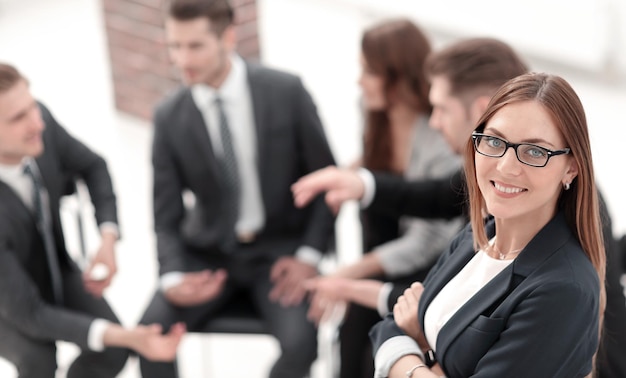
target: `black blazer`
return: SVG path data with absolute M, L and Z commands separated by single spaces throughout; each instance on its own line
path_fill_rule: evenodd
M 515 260 L 458 310 L 440 331 L 436 347 L 438 360 L 448 377 L 541 377 L 562 378 L 582 377 L 591 372 L 593 355 L 598 345 L 599 280 L 593 266 L 567 225 L 562 214 L 558 214 L 537 234 Z M 469 225 L 452 243 L 447 252 L 443 254 L 424 282 L 425 289 L 419 304 L 419 323 L 423 324 L 425 311 L 436 295 L 467 263 L 474 255 L 472 232 Z M 376 352 L 387 339 L 404 334 L 395 324 L 392 315 L 375 325 L 370 334 Z M 494 227 L 493 221 L 488 224 L 488 235 L 493 237 Z
M 41 236 L 37 230 L 35 217 L 18 196 L 8 185 L 0 180 L 0 321 L 35 339 L 70 341 L 86 349 L 88 329 L 93 318 L 52 305 L 52 292 L 45 252 Z M 49 196 L 53 231 L 62 272 L 76 268 L 65 248 L 59 213 L 59 200 L 66 192 L 69 181 L 76 177 L 82 178 L 87 185 L 94 205 L 97 222 L 117 222 L 116 199 L 105 161 L 98 155 L 70 135 L 59 125 L 45 106 L 39 104 L 45 126 L 43 133 L 44 151 L 36 160 Z
M 247 63 L 247 72 L 256 128 L 258 156 L 257 164 L 262 198 L 266 216 L 265 225 L 259 242 L 270 240 L 275 254 L 278 248 L 280 255 L 292 254 L 299 245 L 307 245 L 326 252 L 333 229 L 334 218 L 320 197 L 305 209 L 296 209 L 293 203 L 290 187 L 301 176 L 334 163 L 315 105 L 299 79 L 292 75 Z M 200 111 L 195 105 L 189 88 L 182 88 L 158 106 L 154 119 L 155 126 L 153 144 L 154 192 L 154 221 L 161 274 L 172 271 L 187 271 L 183 252 L 189 247 L 209 253 L 217 250 L 220 237 L 224 231 L 225 222 L 220 222 L 224 189 L 208 132 Z M 186 189 L 194 193 L 196 202 L 187 213 L 181 195 Z
M 438 179 L 414 181 L 408 181 L 401 177 L 377 172 L 373 172 L 376 188 L 373 200 L 369 208 L 375 211 L 392 216 L 406 215 L 424 218 L 454 218 L 466 211 L 467 201 L 464 175 L 463 170 L 459 170 L 449 177 Z

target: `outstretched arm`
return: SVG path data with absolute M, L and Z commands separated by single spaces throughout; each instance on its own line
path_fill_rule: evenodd
M 332 211 L 336 214 L 343 202 L 350 200 L 360 200 L 364 193 L 364 184 L 356 171 L 350 169 L 340 168 L 333 166 L 329 166 L 311 173 L 299 179 L 296 183 L 292 185 L 292 190 L 294 197 L 294 201 L 297 207 L 304 207 L 321 193 L 326 191 L 325 200 Z
M 185 325 L 182 323 L 177 323 L 172 326 L 167 334 L 162 334 L 162 329 L 160 325 L 156 324 L 145 326 L 139 325 L 132 329 L 128 329 L 116 324 L 110 324 L 104 334 L 104 345 L 112 347 L 122 347 L 132 349 L 147 359 L 154 361 L 172 361 L 175 359 L 178 346 L 185 332 Z
M 464 213 L 466 204 L 466 199 L 463 172 L 459 171 L 446 178 L 414 181 L 408 181 L 400 177 L 379 173 L 373 173 L 373 198 L 368 208 L 394 216 L 407 215 L 423 218 L 453 218 Z M 303 177 L 291 186 L 296 206 L 303 207 L 321 193 L 326 192 L 324 197 L 327 204 L 336 214 L 343 203 L 350 200 L 361 200 L 369 193 L 363 176 L 354 170 L 330 166 L 314 172 Z
M 466 209 L 466 194 L 463 171 L 459 170 L 450 176 L 438 179 L 414 181 L 407 181 L 400 177 L 383 174 L 374 173 L 374 178 L 376 190 L 369 208 L 393 216 L 408 215 L 427 219 L 440 218 L 450 219 L 463 214 Z

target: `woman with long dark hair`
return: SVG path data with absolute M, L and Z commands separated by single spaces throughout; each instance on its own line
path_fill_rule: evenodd
M 469 195 L 471 223 L 455 239 L 422 284 L 416 283 L 398 300 L 393 314 L 376 325 L 370 334 L 375 350 L 376 377 L 532 377 L 583 377 L 591 373 L 604 307 L 605 256 L 587 125 L 582 104 L 571 86 L 560 77 L 535 73 L 520 76 L 504 84 L 492 99 L 465 150 L 465 171 Z

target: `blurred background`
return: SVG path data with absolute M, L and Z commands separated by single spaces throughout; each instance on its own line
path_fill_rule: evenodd
M 590 128 L 597 179 L 612 212 L 616 236 L 626 232 L 626 197 L 622 194 L 626 179 L 624 139 L 626 135 L 626 0 L 472 0 L 236 0 L 240 53 L 245 57 L 300 75 L 314 98 L 338 163 L 345 166 L 360 156 L 362 122 L 359 110 L 358 62 L 361 30 L 382 19 L 392 17 L 410 17 L 430 36 L 435 48 L 461 37 L 492 36 L 508 42 L 527 59 L 533 70 L 560 74 L 572 84 L 584 103 Z M 158 100 L 179 82 L 168 61 L 163 40 L 161 0 L 0 0 L 0 60 L 16 65 L 30 80 L 32 91 L 68 130 L 107 159 L 118 196 L 122 239 L 117 246 L 119 273 L 106 295 L 125 325 L 135 325 L 155 287 L 157 270 L 151 212 L 150 116 Z M 240 377 L 243 369 L 248 377 L 264 377 L 278 350 L 272 338 L 264 336 L 188 336 L 183 344 L 181 368 L 185 377 L 210 376 L 198 370 L 209 366 L 213 376 Z M 337 224 L 339 260 L 350 261 L 361 253 L 355 206 L 345 206 Z M 62 344 L 59 350 L 61 366 L 78 352 L 73 346 Z M 122 376 L 128 378 L 139 377 L 136 361 L 130 361 Z M 10 365 L 0 359 L 0 377 L 16 376 Z M 95 246 L 95 229 L 88 226 L 88 246 Z M 68 245 L 75 250 L 79 242 L 71 236 Z M 323 367 L 317 367 L 316 377 L 326 377 Z M 235 354 L 247 356 L 242 362 L 233 361 Z

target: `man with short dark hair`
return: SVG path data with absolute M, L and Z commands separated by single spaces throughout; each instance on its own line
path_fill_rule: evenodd
M 305 174 L 334 163 L 321 123 L 311 97 L 296 76 L 244 61 L 235 52 L 236 40 L 232 6 L 225 0 L 174 0 L 169 3 L 165 22 L 167 43 L 173 63 L 179 70 L 185 85 L 162 102 L 157 109 L 154 118 L 153 162 L 154 176 L 154 220 L 160 269 L 160 285 L 142 319 L 142 323 L 158 322 L 166 326 L 176 321 L 185 321 L 191 330 L 200 329 L 235 296 L 244 295 L 249 297 L 280 344 L 281 355 L 272 368 L 270 377 L 302 377 L 307 375 L 317 352 L 315 326 L 306 319 L 307 303 L 302 300 L 306 292 L 301 282 L 317 274 L 316 266 L 323 252 L 328 249 L 334 223 L 332 215 L 321 198 L 305 209 L 296 209 L 291 200 L 290 185 Z M 154 364 L 141 359 L 142 375 L 152 378 L 176 376 L 173 364 Z M 182 195 L 194 197 L 192 203 L 185 206 Z
M 73 342 L 83 350 L 66 372 L 68 378 L 114 378 L 124 366 L 128 355 L 127 348 L 131 348 L 151 359 L 172 360 L 184 331 L 183 325 L 177 325 L 168 335 L 162 336 L 160 326 L 140 327 L 128 330 L 120 326 L 114 312 L 101 296 L 116 272 L 114 245 L 118 239 L 116 199 L 105 160 L 74 138 L 56 121 L 48 109 L 32 97 L 27 80 L 11 65 L 0 63 L 0 355 L 13 363 L 22 378 L 54 377 L 57 369 L 55 341 Z M 59 211 L 60 200 L 73 178 L 81 178 L 88 187 L 100 229 L 101 246 L 84 275 L 66 251 Z M 93 277 L 95 264 L 101 264 L 109 274 Z

